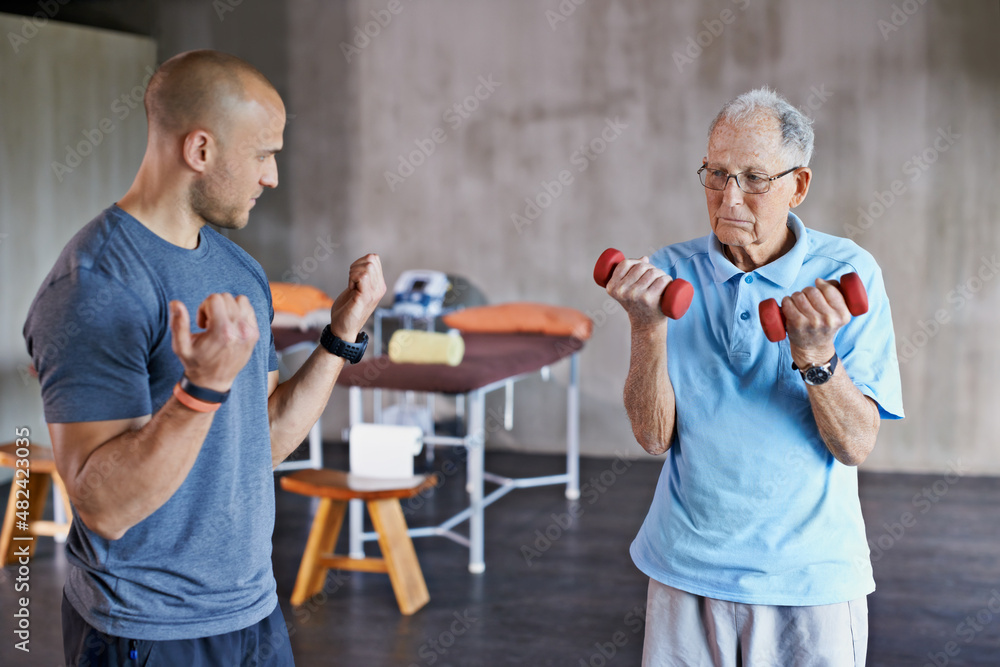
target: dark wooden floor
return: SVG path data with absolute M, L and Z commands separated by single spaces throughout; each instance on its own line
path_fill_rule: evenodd
M 312 500 L 278 491 L 273 560 L 281 604 L 291 629 L 293 647 L 299 667 L 338 665 L 354 667 L 455 667 L 639 665 L 646 580 L 632 565 L 627 547 L 644 517 L 661 464 L 635 461 L 625 470 L 610 459 L 583 459 L 582 481 L 604 479 L 581 497 L 582 514 L 569 527 L 562 528 L 569 506 L 558 486 L 514 491 L 487 510 L 486 572 L 480 576 L 467 573 L 467 550 L 443 538 L 420 538 L 415 543 L 431 595 L 430 604 L 409 619 L 398 613 L 387 576 L 361 573 L 330 574 L 325 594 L 295 611 L 287 605 L 311 518 Z M 879 590 L 869 598 L 871 635 L 869 666 L 1000 666 L 1000 478 L 864 474 L 861 490 Z M 31 570 L 31 654 L 14 650 L 13 622 L 15 571 L 8 567 L 0 577 L 0 665 L 62 666 L 59 619 L 60 591 L 66 568 L 65 557 L 50 539 L 43 539 Z M 452 474 L 424 505 L 407 512 L 410 525 L 428 525 L 451 515 L 464 499 L 464 473 Z M 488 454 L 488 468 L 498 473 L 522 476 L 559 472 L 562 457 Z M 327 462 L 332 468 L 345 459 L 342 446 L 329 444 Z M 438 460 L 461 460 L 461 450 L 440 450 Z M 5 504 L 7 486 L 0 489 Z

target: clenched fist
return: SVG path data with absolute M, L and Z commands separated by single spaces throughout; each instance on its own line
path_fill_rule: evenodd
M 660 306 L 661 296 L 672 278 L 667 274 L 648 262 L 648 256 L 637 259 L 625 259 L 618 264 L 606 287 L 608 294 L 621 304 L 628 314 L 633 327 L 640 327 L 662 325 L 666 320 Z
M 348 286 L 336 299 L 331 310 L 331 332 L 343 340 L 353 342 L 384 295 L 386 290 L 380 258 L 377 254 L 368 254 L 352 263 L 349 271 Z
M 229 391 L 238 374 L 247 363 L 259 338 L 259 330 L 255 312 L 248 298 L 242 295 L 236 297 L 227 293 L 216 293 L 209 296 L 202 302 L 197 311 L 197 325 L 205 331 L 192 334 L 190 318 L 184 302 L 170 301 L 170 324 L 172 335 L 172 348 L 184 367 L 186 376 L 195 385 L 221 392 Z
M 839 329 L 851 320 L 851 313 L 836 282 L 817 279 L 815 284 L 784 298 L 780 307 L 785 319 L 793 360 L 798 365 L 803 367 L 813 363 L 825 363 L 834 353 L 834 339 Z

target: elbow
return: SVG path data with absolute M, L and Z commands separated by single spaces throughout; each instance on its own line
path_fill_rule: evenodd
M 123 537 L 131 526 L 124 526 L 119 522 L 112 520 L 108 517 L 103 517 L 91 513 L 83 509 L 74 501 L 77 517 L 89 531 L 103 539 L 110 541 L 115 541 Z
M 836 459 L 843 464 L 850 467 L 857 467 L 864 463 L 874 448 L 874 442 L 851 448 L 842 446 L 835 449 L 831 448 L 831 451 Z
M 658 456 L 667 452 L 671 445 L 671 441 L 656 437 L 652 434 L 633 430 L 633 433 L 639 445 L 648 453 L 654 456 Z
M 127 528 L 120 527 L 98 522 L 91 520 L 89 521 L 80 516 L 88 530 L 105 540 L 110 541 L 115 541 L 123 537 L 127 531 Z
M 852 467 L 860 466 L 867 458 L 867 453 L 846 453 L 846 452 L 834 457 L 838 459 L 838 461 L 847 466 Z

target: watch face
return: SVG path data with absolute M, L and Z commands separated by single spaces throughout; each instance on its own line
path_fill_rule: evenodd
M 811 367 L 805 373 L 805 380 L 808 384 L 817 385 L 823 384 L 830 379 L 831 375 L 825 367 Z

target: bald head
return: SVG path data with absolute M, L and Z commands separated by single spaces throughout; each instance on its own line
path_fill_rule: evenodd
M 273 85 L 252 65 L 232 55 L 210 50 L 197 50 L 178 54 L 162 64 L 151 78 L 144 99 L 150 132 L 176 136 L 198 129 L 208 130 L 221 139 L 225 134 L 233 111 L 241 104 L 258 98 L 262 95 L 277 95 Z

